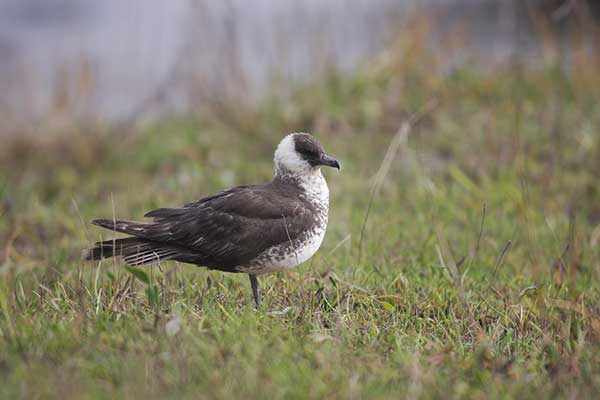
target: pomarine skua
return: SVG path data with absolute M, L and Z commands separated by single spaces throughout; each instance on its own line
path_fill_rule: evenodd
M 85 250 L 82 257 L 86 260 L 97 260 L 121 255 L 125 263 L 131 266 L 154 264 L 167 260 L 173 260 L 227 272 L 248 273 L 256 306 L 260 305 L 257 275 L 286 270 L 306 261 L 314 255 L 322 243 L 327 227 L 329 203 L 329 189 L 321 171 L 322 165 L 340 169 L 339 161 L 325 153 L 323 146 L 312 135 L 305 133 L 293 133 L 286 136 L 279 144 L 274 155 L 274 178 L 270 183 L 259 185 L 244 185 L 234 187 L 177 208 L 161 208 L 147 213 L 144 217 L 152 218 L 153 222 L 105 219 L 92 220 L 92 224 L 131 236 L 96 243 L 93 248 Z

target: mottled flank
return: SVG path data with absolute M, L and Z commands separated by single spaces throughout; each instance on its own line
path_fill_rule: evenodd
M 260 274 L 284 270 L 294 267 L 310 259 L 320 247 L 326 231 L 328 219 L 329 191 L 325 179 L 318 170 L 313 176 L 307 177 L 299 187 L 298 197 L 305 204 L 311 216 L 310 220 L 302 228 L 301 234 L 294 238 L 290 236 L 287 241 L 271 247 L 263 252 L 246 266 L 241 266 L 239 270 L 256 274 Z M 288 230 L 294 227 L 288 221 Z

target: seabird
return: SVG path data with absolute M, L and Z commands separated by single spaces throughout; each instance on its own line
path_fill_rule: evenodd
M 177 208 L 162 208 L 146 213 L 144 217 L 153 218 L 152 222 L 106 219 L 93 219 L 92 224 L 131 236 L 96 243 L 93 248 L 84 250 L 83 259 L 88 260 L 99 260 L 104 258 L 121 256 L 126 264 L 133 266 L 155 264 L 168 259 L 227 272 L 249 274 L 252 291 L 257 308 L 260 304 L 257 275 L 290 269 L 310 259 L 318 251 L 327 229 L 329 202 L 329 189 L 321 171 L 322 165 L 340 169 L 340 164 L 336 159 L 326 154 L 318 140 L 306 133 L 293 133 L 286 136 L 279 144 L 274 155 L 274 178 L 270 183 L 259 185 L 245 185 L 234 187 Z

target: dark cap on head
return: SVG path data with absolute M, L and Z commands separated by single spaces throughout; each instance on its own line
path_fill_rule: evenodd
M 340 169 L 340 164 L 336 159 L 326 154 L 324 149 L 320 142 L 311 135 L 306 133 L 298 133 L 294 135 L 295 151 L 312 166 L 328 166 Z

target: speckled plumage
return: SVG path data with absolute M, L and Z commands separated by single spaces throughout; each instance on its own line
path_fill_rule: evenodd
M 296 266 L 312 257 L 321 245 L 327 228 L 329 201 L 329 190 L 320 169 L 324 165 L 339 168 L 338 161 L 326 155 L 320 143 L 309 134 L 295 133 L 285 137 L 278 146 L 274 158 L 274 177 L 272 182 L 262 185 L 244 185 L 225 190 L 178 208 L 163 208 L 149 212 L 144 217 L 153 218 L 152 222 L 100 219 L 91 222 L 96 225 L 132 236 L 96 243 L 95 247 L 84 252 L 84 259 L 91 260 L 121 255 L 128 265 L 154 264 L 165 260 L 176 260 L 227 272 L 244 272 L 253 275 L 285 270 Z
M 311 216 L 302 224 L 300 234 L 295 238 L 287 237 L 284 242 L 270 247 L 262 252 L 245 266 L 240 266 L 237 270 L 256 274 L 260 274 L 286 270 L 294 267 L 310 259 L 320 247 L 326 232 L 328 219 L 329 197 L 329 191 L 325 180 L 320 171 L 315 174 L 301 184 L 297 194 L 298 198 L 304 203 Z M 288 226 L 286 234 L 294 227 Z M 284 223 L 289 223 L 284 219 Z

